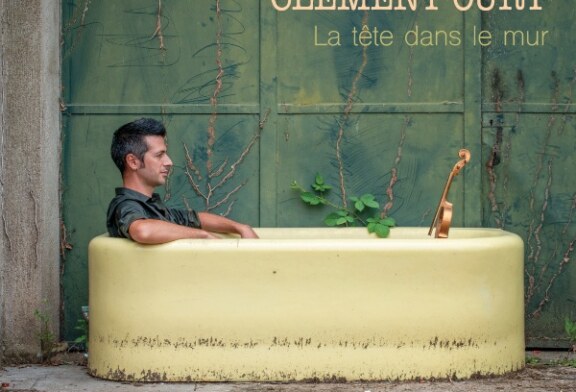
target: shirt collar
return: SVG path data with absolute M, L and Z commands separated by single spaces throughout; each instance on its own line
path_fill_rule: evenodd
M 152 202 L 160 200 L 160 198 L 159 194 L 155 193 L 152 194 L 152 197 L 149 198 L 148 196 L 137 191 L 127 188 L 122 187 L 118 187 L 115 191 L 117 196 L 124 196 L 145 202 L 152 201 Z

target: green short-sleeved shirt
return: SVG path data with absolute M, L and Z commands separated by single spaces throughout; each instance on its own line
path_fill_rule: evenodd
M 195 228 L 201 227 L 197 213 L 193 210 L 188 211 L 179 209 L 169 208 L 165 206 L 159 195 L 155 193 L 150 197 L 133 190 L 126 188 L 116 188 L 116 195 L 112 200 L 109 205 L 107 216 L 107 227 L 109 235 L 113 237 L 118 237 L 131 238 L 128 231 L 129 227 L 135 220 L 142 219 L 155 219 Z

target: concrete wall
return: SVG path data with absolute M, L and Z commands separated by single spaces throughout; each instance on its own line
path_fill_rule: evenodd
M 0 170 L 0 363 L 33 360 L 40 350 L 38 310 L 49 321 L 57 339 L 59 335 L 59 304 L 60 300 L 59 279 L 59 209 L 60 115 L 59 107 L 60 85 L 60 0 L 28 0 L 22 1 L 0 0 Z

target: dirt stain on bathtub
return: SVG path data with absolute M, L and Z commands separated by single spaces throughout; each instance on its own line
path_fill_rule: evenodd
M 495 345 L 499 342 L 480 341 L 471 338 L 451 339 L 444 339 L 439 336 L 432 337 L 427 340 L 409 341 L 389 341 L 382 339 L 371 338 L 363 340 L 323 340 L 310 337 L 301 337 L 295 338 L 276 336 L 269 341 L 256 340 L 252 339 L 245 341 L 214 337 L 199 338 L 192 340 L 184 338 L 168 338 L 144 336 L 133 337 L 127 336 L 121 338 L 109 336 L 105 337 L 99 336 L 98 341 L 102 344 L 108 344 L 118 350 L 129 350 L 135 348 L 142 349 L 171 348 L 175 350 L 194 350 L 202 348 L 225 349 L 252 349 L 264 347 L 268 350 L 282 348 L 294 348 L 299 349 L 314 348 L 319 349 L 337 347 L 348 350 L 362 350 L 394 347 L 398 349 L 406 347 L 412 348 L 420 347 L 426 350 L 454 350 L 474 348 L 493 344 Z

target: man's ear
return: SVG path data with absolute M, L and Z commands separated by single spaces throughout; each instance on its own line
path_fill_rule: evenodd
M 133 154 L 131 153 L 130 153 L 126 155 L 125 159 L 126 167 L 132 170 L 136 170 L 140 168 L 141 167 L 141 163 L 140 159 Z

